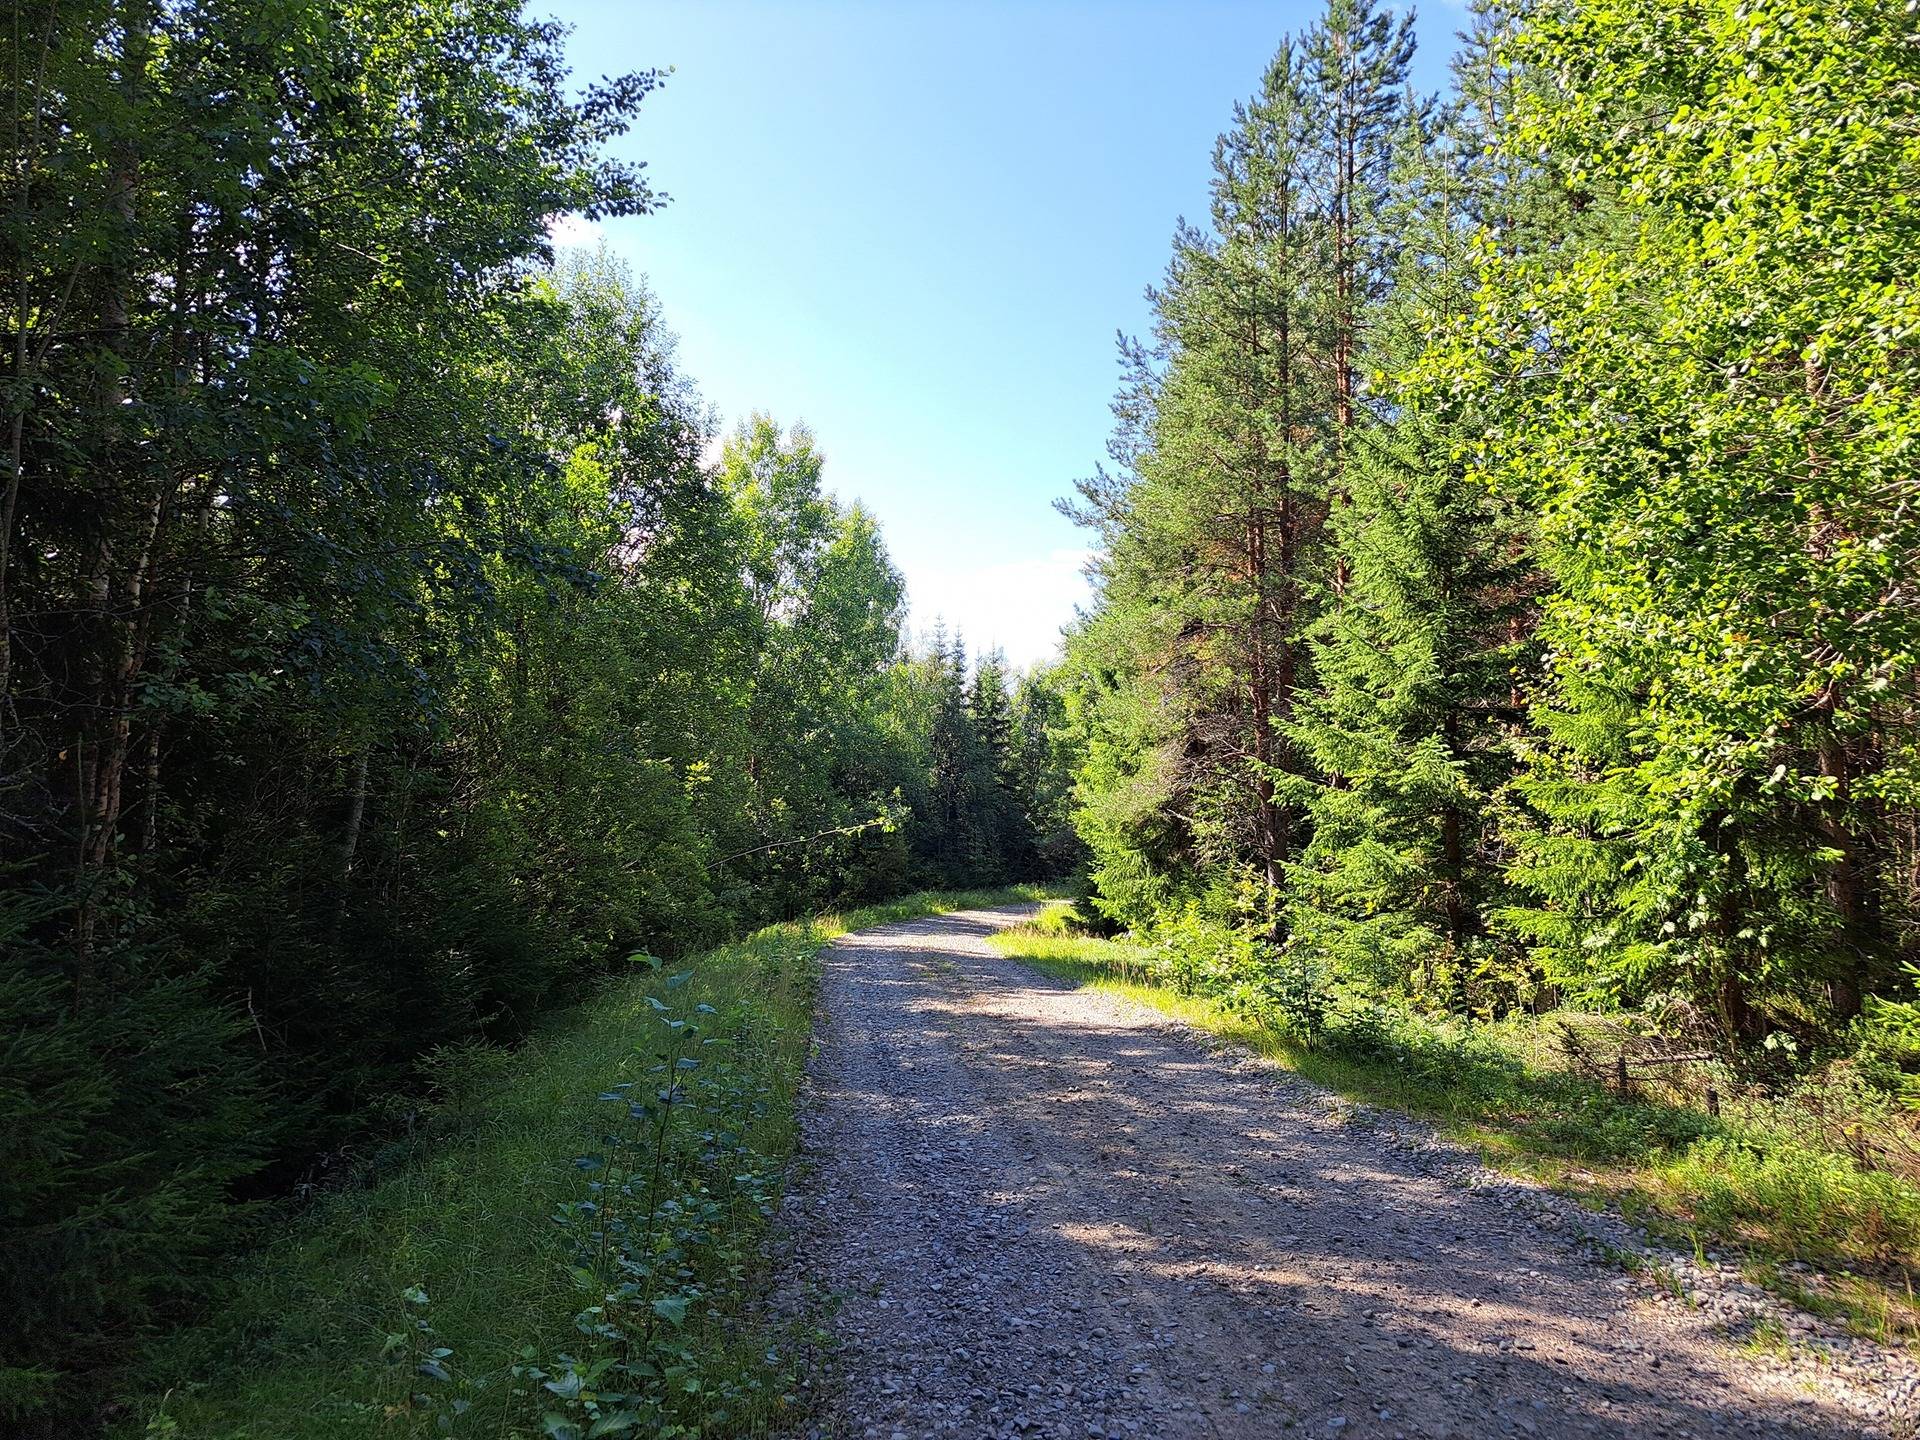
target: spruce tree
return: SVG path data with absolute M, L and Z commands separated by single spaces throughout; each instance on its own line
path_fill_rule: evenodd
M 1015 687 L 1011 707 L 1010 781 L 1022 816 L 1023 853 L 1016 872 L 1024 876 L 1052 877 L 1067 874 L 1084 853 L 1072 826 L 1071 781 L 1076 762 L 1059 670 L 1041 667 L 1023 674 Z
M 935 693 L 929 741 L 929 792 L 935 836 L 930 848 L 938 876 L 944 883 L 965 883 L 972 875 L 982 850 L 975 813 L 979 797 L 978 742 L 968 701 L 968 665 L 963 637 L 935 636 L 933 653 Z
M 1295 944 L 1384 985 L 1411 988 L 1434 1003 L 1498 1005 L 1513 999 L 1517 957 L 1489 935 L 1488 914 L 1507 899 L 1498 797 L 1513 768 L 1513 740 L 1523 718 L 1521 680 L 1536 585 L 1526 556 L 1524 515 L 1467 472 L 1485 418 L 1478 406 L 1420 380 L 1416 362 L 1469 312 L 1477 279 L 1471 241 L 1494 207 L 1507 214 L 1522 202 L 1484 175 L 1483 34 L 1470 40 L 1456 67 L 1462 104 L 1429 136 L 1424 105 L 1404 103 L 1387 193 L 1373 219 L 1399 238 L 1393 285 L 1370 316 L 1364 357 L 1375 372 L 1372 408 L 1357 421 L 1347 474 L 1351 500 L 1332 521 L 1342 587 L 1315 639 L 1316 690 L 1289 733 L 1314 760 L 1320 779 L 1295 782 L 1313 815 L 1314 838 L 1296 874 L 1291 918 Z
M 1012 710 L 1006 684 L 1004 655 L 998 649 L 985 651 L 977 659 L 967 693 L 967 707 L 974 738 L 972 791 L 975 797 L 973 815 L 976 831 L 975 877 L 982 881 L 1003 880 L 1019 872 L 1018 866 L 1032 851 L 1014 786 Z

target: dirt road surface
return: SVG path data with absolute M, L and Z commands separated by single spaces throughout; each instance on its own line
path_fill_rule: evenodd
M 825 1312 L 836 1343 L 810 1433 L 819 1436 L 1157 1437 L 1847 1437 L 1883 1433 L 1874 1400 L 1734 1349 L 1699 1312 L 1672 1301 L 1494 1186 L 1479 1185 L 1305 1083 L 1247 1057 L 1224 1055 L 1158 1014 L 1113 995 L 1065 986 L 1002 957 L 984 939 L 1022 912 L 976 910 L 847 936 L 827 953 L 800 1173 L 787 1203 L 788 1273 Z

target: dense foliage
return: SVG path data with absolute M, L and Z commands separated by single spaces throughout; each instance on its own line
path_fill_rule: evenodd
M 754 416 L 705 465 L 713 431 L 646 290 L 603 256 L 552 258 L 547 228 L 558 215 L 642 215 L 659 201 L 638 170 L 601 157 L 658 79 L 643 73 L 572 91 L 554 28 L 496 0 L 397 7 L 340 0 L 26 1 L 7 30 L 6 456 L 0 484 L 0 1428 L 68 1432 L 100 1399 L 62 1376 L 128 1361 L 144 1335 L 198 1305 L 251 1204 L 327 1181 L 358 1138 L 386 1123 L 433 1046 L 519 1037 L 539 1011 L 632 952 L 681 953 L 754 921 L 836 901 L 1071 863 L 1048 734 L 1055 715 L 990 662 L 970 671 L 957 647 L 901 658 L 902 587 L 871 516 L 830 496 L 812 437 Z
M 1278 996 L 1335 982 L 1442 1011 L 1486 1015 L 1562 1004 L 1638 1007 L 1746 1067 L 1852 1055 L 1873 1084 L 1897 1091 L 1918 1067 L 1911 990 L 1920 938 L 1915 465 L 1920 406 L 1915 279 L 1920 39 L 1911 10 L 1859 0 L 1542 0 L 1481 5 L 1456 62 L 1454 93 L 1428 101 L 1405 89 L 1408 37 L 1370 0 L 1331 0 L 1321 22 L 1282 49 L 1215 149 L 1211 224 L 1178 229 L 1150 343 L 1126 349 L 1112 471 L 1083 484 L 1074 507 L 1101 539 L 1098 605 L 1069 643 L 1066 707 L 1080 747 L 1074 819 L 1092 852 L 1093 902 L 1106 917 L 1222 971 L 1221 989 Z

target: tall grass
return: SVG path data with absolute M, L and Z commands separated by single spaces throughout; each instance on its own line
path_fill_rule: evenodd
M 795 1096 L 807 1055 L 820 949 L 846 930 L 976 905 L 1040 898 L 1041 889 L 922 894 L 844 915 L 772 926 L 669 970 L 642 969 L 547 1023 L 517 1051 L 461 1050 L 438 1058 L 429 1102 L 399 1140 L 368 1160 L 361 1180 L 288 1217 L 235 1277 L 229 1301 L 201 1327 L 172 1339 L 144 1369 L 145 1392 L 123 1412 L 120 1434 L 327 1440 L 355 1436 L 584 1434 L 594 1390 L 615 1372 L 590 1368 L 619 1354 L 653 1368 L 660 1411 L 645 1433 L 755 1433 L 778 1423 L 794 1404 L 785 1338 L 759 1312 L 767 1278 L 760 1248 L 796 1138 Z M 615 1337 L 618 1286 L 629 1280 L 638 1321 Z M 644 1099 L 675 1083 L 673 1105 L 647 1113 Z M 658 1140 L 661 1154 L 633 1165 L 634 1147 Z

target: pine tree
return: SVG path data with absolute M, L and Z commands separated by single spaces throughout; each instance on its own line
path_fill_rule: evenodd
M 1417 127 L 1422 109 L 1408 94 L 1407 77 L 1415 46 L 1411 11 L 1396 17 L 1373 0 L 1330 0 L 1324 17 L 1302 38 L 1303 59 L 1320 131 L 1314 188 L 1324 196 L 1329 227 L 1332 288 L 1331 324 L 1336 478 L 1332 497 L 1336 510 L 1348 497 L 1347 467 L 1353 462 L 1356 427 L 1361 424 L 1362 363 L 1372 312 L 1390 288 L 1400 232 L 1391 221 L 1395 140 L 1410 119 Z M 1333 588 L 1342 588 L 1346 579 L 1344 559 L 1334 557 Z
M 1154 293 L 1155 347 L 1126 346 L 1127 381 L 1115 408 L 1120 427 L 1111 451 L 1126 473 L 1087 481 L 1076 516 L 1100 530 L 1106 550 L 1096 567 L 1100 611 L 1074 641 L 1081 659 L 1112 679 L 1085 692 L 1155 751 L 1114 776 L 1126 823 L 1088 817 L 1097 883 L 1140 894 L 1219 889 L 1210 871 L 1250 880 L 1272 913 L 1286 866 L 1301 842 L 1300 817 L 1282 796 L 1280 779 L 1300 764 L 1279 730 L 1308 679 L 1303 633 L 1318 603 L 1337 388 L 1332 382 L 1332 225 L 1311 192 L 1325 127 L 1297 45 L 1287 42 L 1215 148 L 1210 231 L 1181 224 L 1165 283 Z M 1165 818 L 1146 828 L 1137 822 L 1144 807 Z M 1152 855 L 1130 835 L 1152 835 Z

